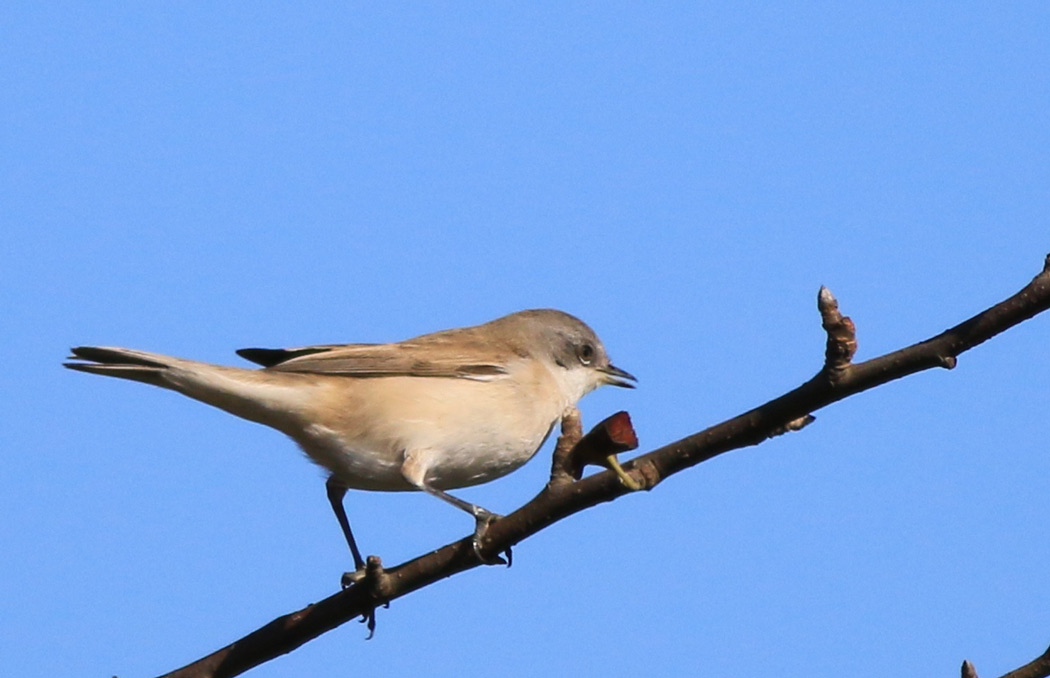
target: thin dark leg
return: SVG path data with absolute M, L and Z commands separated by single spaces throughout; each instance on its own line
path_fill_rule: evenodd
M 363 570 L 365 563 L 355 542 L 343 504 L 343 500 L 348 488 L 336 480 L 334 476 L 330 476 L 326 482 L 326 490 L 329 501 L 345 537 L 353 558 L 356 570 Z

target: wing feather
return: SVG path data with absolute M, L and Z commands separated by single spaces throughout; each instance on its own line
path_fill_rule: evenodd
M 364 378 L 403 376 L 458 378 L 486 380 L 508 373 L 503 360 L 499 359 L 499 351 L 478 341 L 469 332 L 461 331 L 438 333 L 399 343 L 330 345 L 285 349 L 242 349 L 236 352 L 247 359 L 274 371 L 336 375 Z

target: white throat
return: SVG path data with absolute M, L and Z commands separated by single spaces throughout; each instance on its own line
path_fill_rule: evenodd
M 562 396 L 562 404 L 566 408 L 576 404 L 582 397 L 596 388 L 601 384 L 597 371 L 581 366 L 566 369 L 557 365 L 547 365 Z

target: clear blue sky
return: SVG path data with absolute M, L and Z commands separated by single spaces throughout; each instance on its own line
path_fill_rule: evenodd
M 479 3 L 281 6 L 263 3 L 96 4 L 12 3 L 0 10 L 0 315 L 3 331 L 0 503 L 0 657 L 11 676 L 149 676 L 173 669 L 335 589 L 350 560 L 324 496 L 322 475 L 281 435 L 164 391 L 61 369 L 69 345 L 114 344 L 237 365 L 236 347 L 400 339 L 529 307 L 554 306 L 582 316 L 601 334 L 616 363 L 640 376 L 638 391 L 607 389 L 584 399 L 586 421 L 628 408 L 646 450 L 698 430 L 797 386 L 819 367 L 824 345 L 814 298 L 825 283 L 858 325 L 861 360 L 924 338 L 1013 293 L 1036 273 L 1050 248 L 1050 7 L 1045 3 L 588 3 Z M 963 356 L 956 370 L 925 373 L 825 409 L 811 428 L 707 463 L 647 493 L 594 509 L 518 546 L 513 569 L 484 568 L 441 583 L 380 610 L 375 640 L 352 623 L 249 675 L 396 676 L 670 675 L 953 676 L 964 657 L 990 677 L 1036 656 L 1050 640 L 1050 452 L 1050 318 L 1038 318 Z M 427 496 L 353 493 L 346 502 L 363 548 L 393 564 L 466 535 L 471 520 Z M 546 480 L 548 449 L 518 473 L 462 495 L 506 513 L 531 497 Z

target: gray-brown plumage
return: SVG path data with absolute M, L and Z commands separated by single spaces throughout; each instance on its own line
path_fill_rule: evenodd
M 517 469 L 535 454 L 558 419 L 586 393 L 603 384 L 631 387 L 632 376 L 611 365 L 600 340 L 585 323 L 561 311 L 542 309 L 515 313 L 478 326 L 435 332 L 397 343 L 326 345 L 287 349 L 242 349 L 237 353 L 264 368 L 247 369 L 210 364 L 124 348 L 76 347 L 66 368 L 137 381 L 169 389 L 286 433 L 316 462 L 330 471 L 329 494 L 358 566 L 362 563 L 342 511 L 341 498 L 347 488 L 388 491 L 424 490 L 476 516 L 480 530 L 493 516 L 487 511 L 447 494 L 444 490 L 486 482 Z

